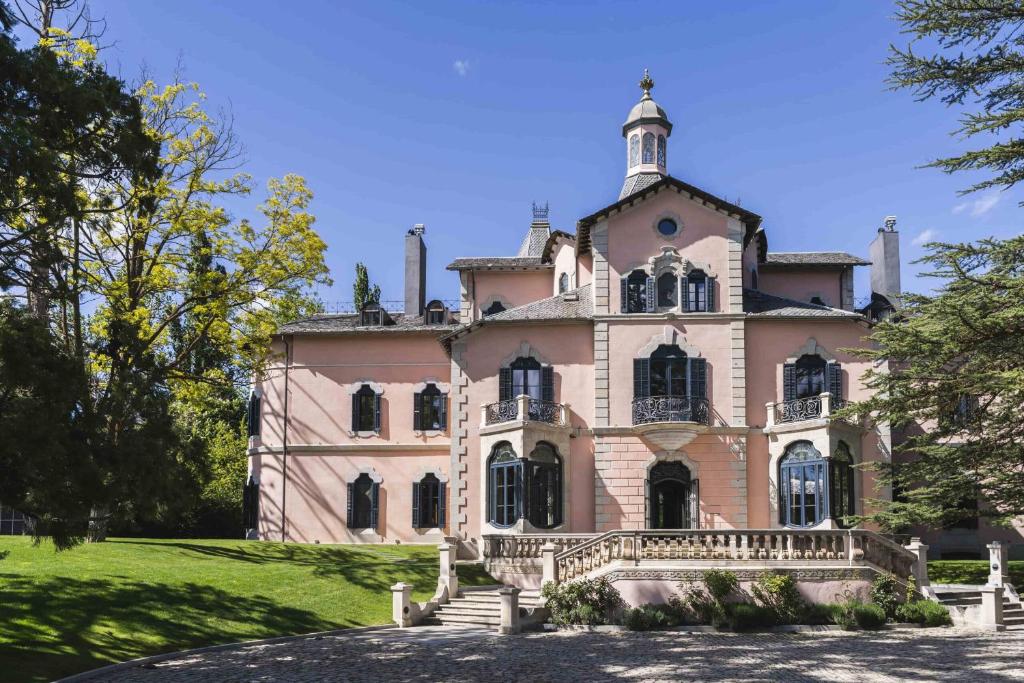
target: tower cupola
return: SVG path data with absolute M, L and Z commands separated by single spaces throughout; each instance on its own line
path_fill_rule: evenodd
M 646 68 L 643 77 L 639 84 L 643 92 L 641 99 L 631 110 L 622 128 L 623 136 L 626 140 L 627 162 L 626 181 L 620 194 L 621 199 L 667 175 L 667 140 L 671 133 L 672 125 L 663 109 L 652 99 L 650 92 L 655 85 Z

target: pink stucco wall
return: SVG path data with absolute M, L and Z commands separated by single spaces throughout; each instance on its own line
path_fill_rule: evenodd
M 509 307 L 519 306 L 552 296 L 553 271 L 549 269 L 535 271 L 476 271 L 470 274 L 474 284 L 474 307 L 477 317 L 481 316 L 481 311 L 493 297 L 498 297 Z
M 558 285 L 560 277 L 563 273 L 567 273 L 569 277 L 568 289 L 575 289 L 578 275 L 575 252 L 575 241 L 562 238 L 558 238 L 553 254 L 554 270 L 551 295 L 558 293 Z
M 826 305 L 839 308 L 841 303 L 840 269 L 829 270 L 825 269 L 761 268 L 758 275 L 760 290 L 778 296 L 806 302 L 815 296 L 820 296 Z

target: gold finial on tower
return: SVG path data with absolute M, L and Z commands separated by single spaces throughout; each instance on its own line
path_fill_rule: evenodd
M 642 79 L 639 83 L 639 85 L 644 92 L 644 97 L 649 99 L 650 95 L 650 90 L 655 86 L 654 81 L 650 78 L 649 73 L 647 67 L 644 70 L 644 75 Z

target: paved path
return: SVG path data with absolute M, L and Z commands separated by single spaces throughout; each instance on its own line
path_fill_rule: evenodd
M 104 675 L 105 683 L 149 683 L 369 681 L 380 683 L 399 681 L 592 681 L 609 680 L 650 681 L 707 680 L 738 681 L 1024 681 L 1024 632 L 992 633 L 962 629 L 902 630 L 869 633 L 755 634 L 623 633 L 539 633 L 501 637 L 489 632 L 432 627 L 407 630 L 373 631 L 244 647 L 162 661 L 157 664 Z

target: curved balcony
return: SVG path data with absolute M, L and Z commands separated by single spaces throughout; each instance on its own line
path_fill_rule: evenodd
M 846 406 L 846 400 L 837 397 L 833 397 L 831 393 L 826 392 L 820 394 L 774 403 L 766 403 L 768 421 L 767 427 L 824 418 L 830 418 L 834 412 Z
M 652 396 L 634 399 L 632 406 L 632 419 L 635 431 L 644 438 L 664 450 L 675 450 L 689 443 L 710 424 L 710 408 L 708 399 L 697 397 L 673 396 Z
M 523 421 L 538 422 L 558 426 L 567 425 L 566 406 L 560 403 L 533 398 L 526 395 L 521 395 L 515 398 L 488 404 L 482 405 L 482 425 L 489 426 L 508 422 Z

